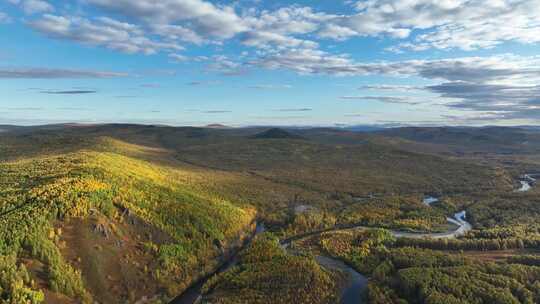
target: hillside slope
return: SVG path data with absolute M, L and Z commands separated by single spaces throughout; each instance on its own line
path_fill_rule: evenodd
M 485 167 L 463 162 L 455 161 L 436 156 L 403 151 L 392 147 L 369 142 L 355 145 L 333 145 L 294 139 L 265 139 L 247 140 L 237 138 L 223 143 L 203 143 L 175 149 L 178 159 L 201 166 L 206 166 L 223 170 L 249 172 L 276 181 L 300 186 L 314 191 L 351 193 L 356 196 L 363 196 L 371 193 L 404 194 L 431 192 L 465 192 L 484 191 L 498 187 L 509 187 L 495 170 Z
M 71 303 L 75 301 L 109 303 L 133 302 L 147 296 L 168 298 L 179 293 L 200 276 L 212 270 L 227 252 L 253 229 L 255 210 L 248 208 L 241 208 L 218 196 L 196 189 L 189 180 L 199 178 L 190 172 L 153 163 L 127 155 L 155 153 L 141 147 L 107 139 L 98 139 L 100 151 L 84 149 L 74 152 L 22 159 L 0 163 L 0 176 L 2 187 L 0 192 L 1 234 L 0 253 L 3 259 L 17 260 L 18 272 L 1 282 L 3 290 L 9 290 L 8 295 L 13 303 L 21 303 L 21 299 L 32 298 L 31 303 Z M 11 266 L 4 262 L 0 267 L 4 271 Z
M 409 127 L 407 128 L 400 128 L 390 129 L 374 132 L 376 134 L 392 138 L 399 138 L 420 143 L 428 144 L 441 148 L 445 147 L 450 150 L 461 153 L 467 153 L 476 152 L 505 154 L 516 153 L 534 153 L 540 151 L 540 133 L 532 129 L 501 127 L 484 127 L 480 128 L 464 127 Z
M 414 230 L 435 230 L 445 223 L 446 214 L 455 207 L 450 199 L 439 206 L 428 207 L 420 202 L 424 194 L 433 192 L 447 196 L 504 191 L 513 185 L 504 171 L 432 155 L 402 151 L 394 146 L 362 139 L 350 144 L 331 143 L 331 133 L 319 142 L 315 136 L 304 136 L 308 140 L 293 138 L 251 138 L 265 130 L 181 128 L 127 125 L 79 126 L 75 125 L 6 131 L 0 135 L 0 270 L 10 274 L 0 280 L 0 287 L 8 293 L 11 302 L 50 303 L 134 303 L 141 299 L 167 300 L 179 294 L 199 278 L 213 271 L 254 228 L 255 219 L 264 222 L 268 229 L 281 236 L 297 234 L 343 224 L 362 223 Z

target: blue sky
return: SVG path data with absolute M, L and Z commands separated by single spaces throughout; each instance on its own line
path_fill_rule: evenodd
M 251 125 L 324 125 L 349 124 L 474 125 L 498 124 L 503 125 L 538 124 L 540 120 L 540 0 L 434 0 L 294 1 L 114 0 L 47 1 L 43 0 L 0 0 L 0 88 L 3 93 L 0 103 L 0 123 L 15 124 L 126 122 L 180 125 L 201 125 L 220 123 L 234 126 Z

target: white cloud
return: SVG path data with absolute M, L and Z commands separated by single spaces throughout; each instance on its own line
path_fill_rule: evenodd
M 179 40 L 185 42 L 194 43 L 192 44 L 200 45 L 208 41 L 206 39 L 195 32 L 193 30 L 180 25 L 158 24 L 151 24 L 150 27 L 153 33 L 163 37 L 170 41 L 175 41 Z
M 351 66 L 353 63 L 349 57 L 344 55 L 332 55 L 324 51 L 313 49 L 290 49 L 288 50 L 268 53 L 257 59 L 250 62 L 253 65 L 269 69 L 285 69 L 292 70 L 301 74 L 319 74 L 342 75 L 351 75 L 358 74 L 358 70 Z
M 446 49 L 451 48 L 457 48 L 468 50 L 492 47 L 506 41 L 515 41 L 523 43 L 536 43 L 540 41 L 540 0 L 523 0 L 519 1 L 509 0 L 399 0 L 368 0 L 357 2 L 356 6 L 358 13 L 353 15 L 341 16 L 332 21 L 337 27 L 346 28 L 361 35 L 377 36 L 383 34 L 387 34 L 400 39 L 408 37 L 413 30 L 423 30 L 427 32 L 415 37 L 414 42 L 401 44 L 400 48 L 419 50 L 430 48 Z M 320 36 L 338 39 L 344 38 L 337 32 L 333 35 L 327 31 L 322 31 Z
M 95 19 L 101 22 L 103 26 L 107 26 L 116 29 L 121 30 L 135 34 L 139 35 L 143 35 L 143 31 L 140 28 L 140 27 L 133 24 L 118 21 L 108 17 L 100 17 Z
M 314 32 L 325 22 L 330 20 L 336 16 L 332 15 L 329 15 L 325 13 L 320 13 L 314 12 L 312 8 L 308 7 L 297 7 L 293 6 L 278 9 L 274 11 L 263 11 L 259 13 L 255 11 L 243 17 L 244 22 L 251 30 L 260 31 L 270 31 L 284 35 L 293 34 L 305 34 Z
M 283 69 L 292 70 L 302 74 L 322 74 L 338 76 L 373 75 L 414 76 L 419 76 L 426 79 L 454 81 L 507 83 L 519 81 L 528 83 L 540 80 L 540 57 L 523 57 L 511 55 L 503 55 L 487 57 L 467 57 L 448 59 L 426 60 L 413 60 L 393 62 L 375 62 L 365 63 L 357 62 L 346 55 L 334 55 L 320 50 L 306 49 L 290 49 L 277 52 L 270 52 L 256 59 L 249 62 L 249 64 L 270 69 Z
M 33 28 L 53 38 L 69 40 L 80 42 L 86 44 L 98 46 L 104 46 L 110 49 L 121 51 L 127 53 L 136 53 L 153 54 L 163 50 L 167 50 L 178 51 L 184 48 L 173 42 L 166 42 L 154 41 L 146 38 L 138 27 L 127 23 L 119 22 L 109 18 L 99 18 L 93 21 L 83 18 L 58 16 L 46 14 L 40 18 L 29 23 Z
M 91 18 L 74 17 L 65 12 L 63 16 L 46 15 L 30 22 L 33 27 L 53 38 L 66 39 L 132 53 L 139 52 L 151 54 L 161 51 L 174 54 L 182 48 L 179 44 L 192 44 L 198 46 L 205 44 L 221 45 L 239 42 L 245 46 L 255 48 L 267 57 L 284 58 L 283 54 L 319 60 L 330 69 L 340 69 L 342 75 L 356 74 L 355 69 L 346 68 L 348 57 L 319 50 L 321 38 L 342 41 L 364 36 L 387 37 L 395 43 L 386 49 L 394 52 L 419 51 L 435 48 L 440 49 L 458 48 L 468 50 L 493 47 L 505 41 L 516 41 L 522 43 L 539 43 L 540 37 L 540 0 L 377 0 L 349 1 L 357 11 L 340 15 L 316 10 L 310 7 L 294 5 L 273 9 L 258 9 L 260 3 L 251 1 L 227 5 L 203 0 L 85 0 L 82 9 L 89 8 L 105 16 Z M 6 0 L 20 6 L 27 12 L 49 12 L 55 9 L 43 0 Z M 306 62 L 303 67 L 295 66 L 295 70 L 310 73 L 310 65 L 321 67 L 314 62 Z M 275 65 L 270 60 L 264 65 Z
M 269 49 L 278 48 L 278 49 L 299 47 L 306 48 L 317 48 L 318 44 L 312 41 L 304 40 L 299 39 L 281 34 L 273 32 L 263 31 L 253 31 L 246 33 L 241 42 L 245 45 L 260 48 Z
M 401 92 L 416 93 L 410 96 L 355 96 L 347 95 L 339 98 L 346 100 L 377 101 L 386 103 L 405 104 L 431 104 L 433 100 L 438 100 L 440 105 L 453 109 L 469 111 L 478 114 L 478 117 L 492 117 L 496 115 L 501 119 L 540 119 L 540 56 L 523 57 L 512 55 L 503 55 L 487 57 L 471 57 L 431 60 L 414 60 L 391 62 L 359 63 L 344 55 L 338 56 L 329 54 L 319 50 L 309 50 L 303 49 L 269 53 L 249 63 L 253 65 L 271 69 L 287 69 L 302 74 L 332 75 L 339 76 L 383 75 L 402 78 L 402 81 L 411 77 L 422 78 L 435 84 L 427 86 L 409 85 L 367 85 L 359 89 L 375 90 L 389 92 Z
M 179 63 L 189 61 L 189 58 L 185 56 L 180 54 L 172 53 L 167 56 L 175 62 Z
M 239 75 L 245 72 L 242 67 L 242 64 L 233 60 L 226 56 L 222 55 L 215 55 L 210 59 L 211 63 L 207 67 L 208 70 L 221 73 L 225 75 Z
M 274 11 L 263 11 L 251 10 L 247 15 L 243 16 L 243 21 L 247 29 L 242 40 L 245 45 L 260 48 L 276 48 L 280 49 L 287 48 L 318 48 L 318 43 L 308 39 L 295 37 L 295 35 L 303 35 L 315 32 L 319 29 L 322 23 L 334 17 L 323 13 L 315 13 L 312 8 L 291 6 L 278 9 Z
M 337 40 L 345 40 L 350 38 L 354 36 L 358 36 L 360 34 L 349 27 L 343 26 L 341 26 L 336 24 L 328 23 L 318 33 L 319 37 L 324 38 L 331 38 Z
M 0 24 L 10 23 L 12 20 L 10 16 L 5 13 L 0 11 Z
M 227 39 L 245 30 L 242 20 L 239 18 L 231 7 L 218 7 L 209 2 L 198 0 L 162 0 L 158 2 L 151 0 L 87 0 L 88 3 L 93 4 L 107 10 L 122 14 L 122 15 L 144 21 L 148 24 L 173 24 L 176 22 L 187 22 L 191 23 L 195 32 L 204 36 L 209 36 L 220 39 Z
M 375 101 L 385 103 L 396 104 L 418 105 L 421 102 L 415 101 L 414 100 L 414 99 L 410 97 L 396 96 L 341 96 L 340 99 L 347 100 L 353 100 L 366 101 L 370 102 L 371 101 Z
M 16 5 L 19 5 L 26 14 L 30 15 L 40 13 L 53 12 L 54 8 L 51 4 L 46 1 L 42 0 L 6 0 L 9 2 Z
M 248 2 L 241 5 L 220 5 L 202 0 L 164 0 L 157 2 L 153 0 L 84 0 L 87 5 L 100 8 L 99 13 L 111 13 L 132 23 L 118 21 L 109 17 L 100 17 L 90 21 L 75 17 L 62 17 L 71 21 L 71 26 L 78 22 L 86 38 L 76 39 L 75 35 L 51 34 L 49 30 L 59 25 L 53 25 L 51 15 L 46 15 L 40 20 L 32 22 L 36 28 L 52 37 L 79 41 L 128 52 L 154 53 L 159 49 L 178 48 L 178 42 L 199 45 L 207 43 L 220 43 L 240 35 L 239 41 L 247 46 L 266 50 L 281 51 L 285 49 L 315 49 L 319 47 L 318 39 L 334 39 L 340 41 L 359 36 L 386 36 L 398 41 L 387 50 L 399 52 L 410 50 L 418 51 L 434 48 L 442 49 L 457 48 L 468 50 L 493 47 L 505 41 L 515 41 L 523 43 L 540 43 L 540 0 L 375 0 L 349 1 L 357 11 L 350 14 L 338 15 L 294 5 L 273 10 L 261 10 L 256 7 L 244 8 L 239 14 L 235 9 L 249 5 L 258 5 L 260 2 Z M 25 12 L 33 14 L 53 11 L 54 7 L 44 0 L 6 0 L 20 6 Z M 105 27 L 130 34 L 130 38 L 102 43 L 89 38 L 90 34 L 81 27 L 91 28 L 102 36 Z M 331 55 L 329 60 L 333 60 L 340 55 Z
M 376 85 L 365 85 L 360 87 L 359 90 L 364 90 L 385 91 L 398 91 L 403 92 L 414 91 L 422 89 L 424 87 L 419 86 L 401 85 L 395 85 L 381 84 L 383 85 L 378 84 Z

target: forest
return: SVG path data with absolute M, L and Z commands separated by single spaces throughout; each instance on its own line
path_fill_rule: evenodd
M 203 293 L 212 295 L 203 300 L 207 303 L 330 303 L 337 301 L 337 290 L 340 280 L 344 280 L 336 273 L 331 273 L 319 265 L 311 255 L 290 255 L 281 247 L 277 238 L 270 234 L 263 234 L 257 236 L 250 246 L 241 253 L 238 264 L 226 272 L 212 278 L 203 288 Z
M 535 186 L 528 192 L 514 192 L 519 185 L 519 175 L 507 159 L 494 158 L 482 163 L 476 161 L 479 155 L 459 157 L 413 151 L 417 144 L 408 144 L 405 151 L 381 135 L 340 134 L 340 139 L 321 136 L 320 130 L 303 130 L 292 136 L 256 129 L 223 130 L 126 125 L 17 129 L 0 134 L 0 291 L 4 303 L 168 303 L 199 284 L 203 303 L 337 303 L 350 284 L 350 273 L 327 263 L 321 257 L 337 261 L 366 278 L 365 289 L 353 291 L 367 303 L 538 303 L 540 238 L 538 190 Z M 432 238 L 402 237 L 418 234 L 443 234 L 457 227 L 446 219 L 464 210 L 473 229 L 458 238 Z M 516 162 L 520 160 L 519 170 L 535 170 L 535 158 L 506 156 Z M 437 201 L 430 204 L 423 202 L 426 196 L 437 197 Z M 267 231 L 251 238 L 260 225 Z
M 0 252 L 8 261 L 17 260 L 16 269 L 10 269 L 10 275 L 2 289 L 13 288 L 13 292 L 7 293 L 9 303 L 19 303 L 12 296 L 27 296 L 29 303 L 41 303 L 45 297 L 37 287 L 42 283 L 50 288 L 50 302 L 65 297 L 86 303 L 93 303 L 92 296 L 101 301 L 124 299 L 134 301 L 146 294 L 156 294 L 163 290 L 165 299 L 178 293 L 206 272 L 253 230 L 255 211 L 250 207 L 241 208 L 220 197 L 207 192 L 193 191 L 184 180 L 198 177 L 187 172 L 153 164 L 116 153 L 106 152 L 79 151 L 55 156 L 48 156 L 5 162 L 0 165 L 2 190 L 0 194 L 2 207 Z M 120 289 L 103 292 L 98 289 L 108 282 L 117 280 L 131 287 L 142 286 L 139 290 Z M 32 265 L 36 274 L 43 273 L 45 282 L 28 279 L 28 265 Z M 138 147 L 117 144 L 116 148 L 136 152 Z M 109 261 L 111 255 L 123 256 L 123 260 Z

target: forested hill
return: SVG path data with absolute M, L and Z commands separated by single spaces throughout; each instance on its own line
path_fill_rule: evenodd
M 144 297 L 168 298 L 181 292 L 203 275 L 213 271 L 254 229 L 256 210 L 245 203 L 229 201 L 206 183 L 218 182 L 224 178 L 204 171 L 189 170 L 167 163 L 167 154 L 159 149 L 130 144 L 110 138 L 38 133 L 2 139 L 1 144 L 2 155 L 9 160 L 0 163 L 0 206 L 1 210 L 0 227 L 0 270 L 5 274 L 0 282 L 4 297 L 10 303 L 116 303 L 135 302 Z
M 0 135 L 0 270 L 7 275 L 0 278 L 0 286 L 11 303 L 48 303 L 134 303 L 144 297 L 165 301 L 179 294 L 199 278 L 211 273 L 253 231 L 255 219 L 264 222 L 275 235 L 286 236 L 334 226 L 355 223 L 399 229 L 435 231 L 445 228 L 446 214 L 462 202 L 452 202 L 452 196 L 475 195 L 513 188 L 513 182 L 504 170 L 448 159 L 444 157 L 403 151 L 394 146 L 363 139 L 350 144 L 335 144 L 327 137 L 318 139 L 307 131 L 299 132 L 301 138 L 252 137 L 265 129 L 220 129 L 127 125 L 58 125 L 27 128 L 7 128 Z M 448 196 L 449 205 L 431 208 L 421 202 L 425 192 Z M 305 264 L 314 273 L 328 279 L 317 267 Z
M 469 127 L 408 127 L 406 128 L 393 128 L 374 132 L 374 134 L 392 138 L 398 138 L 416 142 L 444 146 L 462 152 L 480 152 L 503 153 L 532 153 L 540 151 L 540 133 L 537 129 L 513 127 L 479 127 L 475 128 Z

